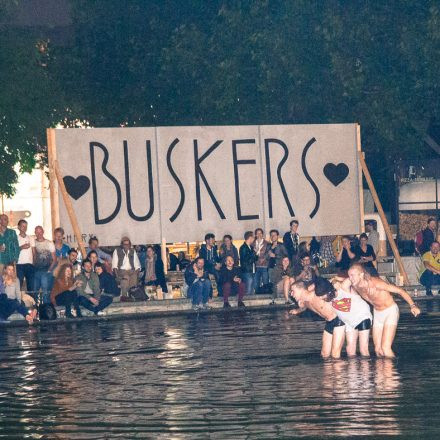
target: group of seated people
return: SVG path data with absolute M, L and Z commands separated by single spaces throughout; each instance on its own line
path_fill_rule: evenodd
M 159 286 L 167 293 L 166 276 L 159 246 L 133 246 L 128 237 L 123 237 L 119 245 L 110 254 L 102 250 L 96 237 L 90 238 L 85 259 L 81 261 L 81 254 L 63 242 L 64 232 L 62 228 L 55 229 L 53 242 L 45 238 L 42 226 L 35 227 L 35 238 L 27 235 L 27 222 L 21 219 L 18 224 L 19 234 L 7 227 L 7 216 L 0 217 L 0 226 L 5 234 L 10 232 L 9 254 L 13 260 L 12 265 L 20 291 L 27 290 L 39 303 L 65 307 L 65 315 L 72 318 L 72 307 L 77 317 L 82 316 L 81 307 L 98 314 L 117 298 L 121 301 L 131 301 L 130 290 L 139 286 Z M 322 237 L 320 243 L 314 238 L 310 243 L 299 240 L 298 221 L 293 219 L 281 242 L 278 230 L 271 230 L 267 241 L 261 228 L 244 233 L 244 243 L 237 250 L 230 235 L 224 235 L 221 245 L 217 246 L 214 234 L 207 234 L 195 260 L 191 263 L 182 251 L 177 257 L 167 251 L 166 265 L 169 270 L 183 270 L 188 296 L 192 301 L 194 308 L 207 307 L 208 301 L 213 294 L 211 279 L 216 282 L 218 294 L 223 297 L 225 309 L 230 307 L 229 297 L 236 295 L 239 307 L 244 307 L 243 296 L 258 293 L 272 293 L 272 304 L 277 296 L 284 296 L 286 303 L 291 303 L 289 296 L 289 287 L 293 279 L 309 281 L 318 274 L 316 244 L 320 245 L 322 256 L 335 237 Z M 352 262 L 357 261 L 365 265 L 368 271 L 374 272 L 375 252 L 367 242 L 367 234 L 362 234 L 358 245 L 354 246 L 349 237 L 343 237 L 339 253 L 332 252 L 334 262 L 342 271 L 347 270 Z M 0 303 L 0 319 L 12 311 L 12 302 Z M 20 297 L 17 293 L 16 299 L 21 304 Z M 24 314 L 24 309 L 16 309 L 20 313 Z M 0 256 L 5 258 L 6 251 Z M 4 293 L 4 286 L 0 293 Z

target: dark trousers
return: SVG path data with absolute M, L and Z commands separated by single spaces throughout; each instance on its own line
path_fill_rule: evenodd
M 434 273 L 427 269 L 423 272 L 423 273 L 420 278 L 420 283 L 424 286 L 425 286 L 427 291 L 430 291 L 432 286 L 435 285 L 440 285 L 440 275 Z
M 12 314 L 16 312 L 20 314 L 25 318 L 29 313 L 28 309 L 21 304 L 18 300 L 13 299 L 9 299 L 5 294 L 0 294 L 0 319 L 7 320 Z
M 78 298 L 78 302 L 80 306 L 85 308 L 86 309 L 93 312 L 95 315 L 100 311 L 107 307 L 108 306 L 112 303 L 113 299 L 110 295 L 106 295 L 104 294 L 100 297 L 98 305 L 95 306 L 87 297 L 80 295 Z
M 246 287 L 245 283 L 242 281 L 239 283 L 234 282 L 232 283 L 223 283 L 222 287 L 224 302 L 228 302 L 229 296 L 232 294 L 237 294 L 238 298 L 238 301 L 242 301 L 246 291 Z
M 61 306 L 65 306 L 65 311 L 66 317 L 72 318 L 71 317 L 73 316 L 71 310 L 71 306 L 73 305 L 78 314 L 79 305 L 78 304 L 78 295 L 76 291 L 75 290 L 71 291 L 67 290 L 57 295 L 55 299 L 56 305 Z
M 35 269 L 33 265 L 31 264 L 17 264 L 16 267 L 17 276 L 20 282 L 20 287 L 22 290 L 24 278 L 25 280 L 26 278 L 26 290 L 28 291 L 32 291 L 34 287 L 34 277 Z

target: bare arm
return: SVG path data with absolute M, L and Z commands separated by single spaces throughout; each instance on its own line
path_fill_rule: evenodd
M 57 263 L 57 259 L 56 252 L 52 252 L 51 255 L 52 253 L 52 262 L 48 270 L 49 271 L 51 271 L 56 267 Z
M 429 270 L 435 274 L 440 274 L 440 270 L 435 269 L 428 261 L 423 261 L 425 268 Z
M 399 295 L 403 300 L 409 304 L 411 308 L 411 312 L 414 316 L 418 316 L 420 314 L 420 310 L 415 303 L 411 297 L 406 291 L 399 287 L 392 284 L 387 283 L 381 280 L 376 282 L 376 289 L 388 291 L 390 293 Z

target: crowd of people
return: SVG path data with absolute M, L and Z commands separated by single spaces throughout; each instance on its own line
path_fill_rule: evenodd
M 237 296 L 237 306 L 243 309 L 245 296 L 263 293 L 272 295 L 272 305 L 277 297 L 283 297 L 287 305 L 300 306 L 290 312 L 296 315 L 309 308 L 327 321 L 323 338 L 322 356 L 339 357 L 342 346 L 343 336 L 347 331 L 347 353 L 355 353 L 358 333 L 361 354 L 368 355 L 368 335 L 373 322 L 373 338 L 377 355 L 393 356 L 391 347 L 398 321 L 398 308 L 390 294 L 397 294 L 410 304 L 412 313 L 417 316 L 420 312 L 406 291 L 379 279 L 375 264 L 379 240 L 372 223 L 366 225 L 366 232 L 357 237 L 353 236 L 312 238 L 310 242 L 300 240 L 298 220 L 292 220 L 281 242 L 279 230 L 269 230 L 268 241 L 262 228 L 245 232 L 243 244 L 237 249 L 230 235 L 225 235 L 219 245 L 213 233 L 206 234 L 196 258 L 191 262 L 182 251 L 177 256 L 167 251 L 167 269 L 183 272 L 187 293 L 195 310 L 207 308 L 215 288 L 223 300 L 224 308 L 231 308 L 230 297 Z M 19 220 L 16 232 L 8 226 L 9 218 L 3 214 L 0 218 L 0 298 L 0 320 L 6 320 L 14 312 L 21 314 L 31 323 L 36 317 L 36 309 L 29 306 L 35 304 L 48 307 L 64 306 L 67 318 L 81 317 L 83 309 L 99 314 L 114 301 L 132 301 L 134 290 L 148 286 L 156 286 L 167 292 L 165 269 L 159 246 L 134 247 L 128 237 L 122 237 L 120 244 L 110 254 L 101 249 L 97 237 L 91 237 L 88 243 L 87 257 L 83 259 L 76 249 L 63 242 L 63 228 L 54 229 L 53 240 L 46 240 L 42 226 L 36 226 L 34 236 L 28 235 L 26 219 Z M 440 283 L 440 244 L 434 238 L 422 256 L 421 282 L 426 286 L 428 295 L 432 293 L 430 287 Z M 339 274 L 330 281 L 320 277 L 320 270 Z M 373 320 L 367 302 L 375 308 Z M 427 226 L 431 229 L 431 218 Z

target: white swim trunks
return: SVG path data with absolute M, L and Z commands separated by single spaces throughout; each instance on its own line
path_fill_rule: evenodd
M 382 327 L 386 325 L 392 325 L 397 326 L 399 319 L 399 309 L 396 303 L 387 308 L 381 311 L 374 309 L 373 316 L 373 327 Z

